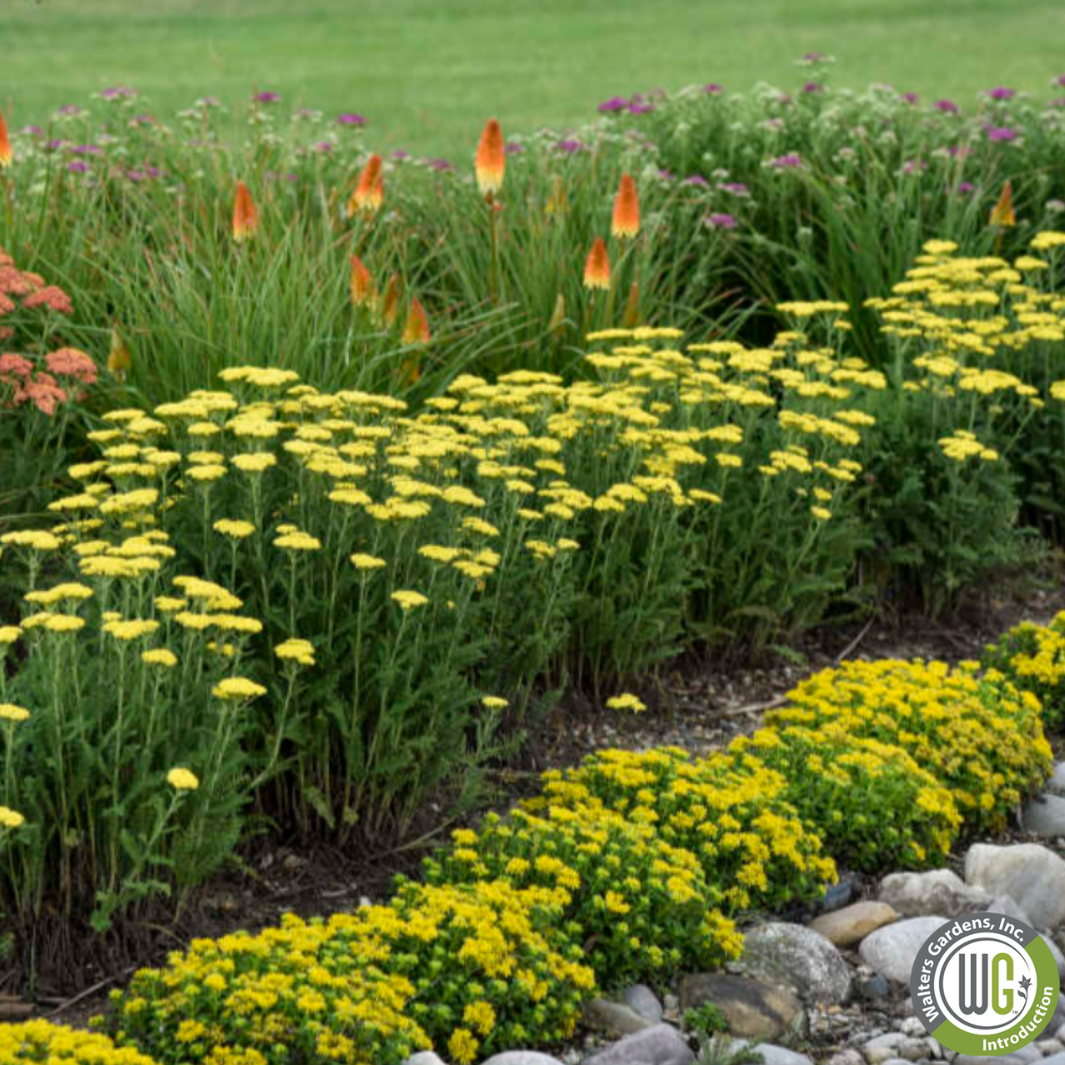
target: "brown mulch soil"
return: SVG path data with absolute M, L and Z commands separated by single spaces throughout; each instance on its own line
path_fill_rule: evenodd
M 594 700 L 579 692 L 568 692 L 525 745 L 517 765 L 496 773 L 499 809 L 536 790 L 539 774 L 546 769 L 574 765 L 590 752 L 608 747 L 639 749 L 665 744 L 680 746 L 699 753 L 724 746 L 731 738 L 757 727 L 762 711 L 775 704 L 802 678 L 846 658 L 938 658 L 953 662 L 978 657 L 985 645 L 1021 619 L 1045 622 L 1065 606 L 1065 586 L 1057 578 L 1038 587 L 1006 585 L 962 604 L 951 616 L 932 621 L 915 616 L 890 617 L 826 626 L 788 645 L 763 652 L 755 662 L 718 661 L 707 655 L 686 655 L 640 685 L 628 685 L 651 709 L 646 715 L 605 714 Z M 195 937 L 214 937 L 240 929 L 255 930 L 276 924 L 285 912 L 307 917 L 350 911 L 364 900 L 386 898 L 396 873 L 414 875 L 423 856 L 446 839 L 451 825 L 441 826 L 428 817 L 423 835 L 388 853 L 355 855 L 320 843 L 310 847 L 266 835 L 248 849 L 238 867 L 214 878 L 195 895 L 179 922 L 139 928 L 104 959 L 75 972 L 41 969 L 34 1014 L 77 1026 L 102 1009 L 109 989 L 123 984 L 135 968 L 162 963 L 169 951 L 183 949 Z M 28 1009 L 17 994 L 24 966 L 11 958 L 11 971 L 0 971 L 0 1021 L 23 1019 Z

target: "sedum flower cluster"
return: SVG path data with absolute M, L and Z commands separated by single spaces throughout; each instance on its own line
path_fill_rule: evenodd
M 1065 718 L 1065 612 L 1057 614 L 1046 626 L 1027 621 L 1015 625 L 997 641 L 987 647 L 982 661 L 986 668 L 999 671 L 1017 688 L 1035 697 L 1041 703 L 1043 720 L 1051 727 L 1059 727 Z
M 856 867 L 878 869 L 892 862 L 919 865 L 940 863 L 963 828 L 997 831 L 1005 825 L 1008 813 L 1046 778 L 1053 759 L 1044 734 L 1039 700 L 1029 692 L 1015 688 L 995 669 L 981 677 L 974 662 L 952 668 L 941 662 L 884 660 L 876 662 L 851 661 L 811 676 L 789 694 L 787 707 L 767 713 L 766 726 L 749 738 L 734 740 L 731 750 L 752 753 L 787 776 L 789 798 L 805 818 L 817 825 L 829 854 Z

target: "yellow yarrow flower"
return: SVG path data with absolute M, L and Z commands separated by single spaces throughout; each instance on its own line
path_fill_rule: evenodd
M 428 604 L 429 600 L 426 596 L 416 591 L 410 590 L 397 590 L 391 593 L 391 598 L 405 611 Z
M 224 700 L 239 700 L 252 699 L 266 694 L 267 689 L 261 685 L 246 678 L 236 677 L 224 679 L 214 686 L 212 693 L 215 697 Z
M 607 699 L 606 704 L 607 707 L 614 710 L 627 710 L 637 713 L 645 711 L 647 707 L 638 697 L 630 693 L 624 693 Z
M 180 767 L 175 767 L 168 772 L 167 777 L 168 783 L 178 791 L 192 791 L 198 789 L 200 781 L 190 770 Z
M 24 816 L 20 813 L 5 806 L 0 806 L 0 827 L 11 828 L 16 828 L 21 826 L 25 820 Z
M 292 660 L 301 665 L 315 666 L 314 648 L 310 641 L 304 639 L 292 638 L 275 647 L 274 652 L 277 657 L 283 660 Z

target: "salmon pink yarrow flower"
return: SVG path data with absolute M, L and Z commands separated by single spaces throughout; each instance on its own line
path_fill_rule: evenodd
M 75 377 L 84 384 L 93 384 L 97 379 L 97 368 L 91 357 L 83 351 L 73 348 L 62 348 L 47 354 L 45 359 L 48 370 L 54 374 Z
M 48 285 L 23 298 L 22 306 L 27 309 L 33 309 L 41 306 L 45 306 L 52 310 L 70 316 L 73 312 L 73 306 L 69 296 L 59 287 L 52 285 Z
M 0 378 L 4 375 L 13 375 L 17 377 L 27 377 L 32 373 L 34 368 L 32 363 L 22 355 L 8 352 L 0 355 Z

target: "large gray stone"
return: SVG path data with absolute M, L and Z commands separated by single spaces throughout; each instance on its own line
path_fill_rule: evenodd
M 1046 784 L 1046 792 L 1057 795 L 1065 795 L 1065 762 L 1059 762 L 1055 764 L 1053 773 Z
M 519 1049 L 498 1053 L 485 1060 L 481 1065 L 563 1065 L 558 1059 L 537 1051 Z
M 850 994 L 852 978 L 850 969 L 837 948 L 825 937 L 809 927 L 783 922 L 773 922 L 757 926 L 744 934 L 744 951 L 739 963 L 746 974 L 768 984 L 781 984 L 793 988 L 806 1002 L 833 1005 L 844 1003 Z
M 999 895 L 984 905 L 983 910 L 992 913 L 1000 913 L 1030 925 L 1032 924 L 1031 918 L 1023 908 L 1009 895 Z
M 584 1065 L 691 1065 L 695 1057 L 686 1040 L 670 1025 L 661 1023 L 625 1037 L 586 1059 Z M 500 1063 L 495 1065 L 534 1065 L 534 1063 Z
M 663 1016 L 663 1005 L 652 990 L 644 984 L 636 984 L 626 989 L 622 997 L 625 1004 L 641 1016 L 654 1023 L 661 1021 Z
M 769 1040 L 788 1034 L 803 1033 L 806 1025 L 806 1014 L 797 995 L 790 988 L 770 986 L 748 977 L 719 973 L 685 975 L 679 985 L 679 1003 L 682 1012 L 711 1002 L 720 1009 L 733 1036 Z
M 811 1059 L 805 1055 L 781 1046 L 765 1043 L 759 1043 L 750 1048 L 752 1053 L 760 1056 L 765 1065 L 812 1065 Z M 731 1042 L 731 1051 L 735 1053 L 751 1045 L 747 1039 L 736 1039 Z
M 1065 956 L 1055 940 L 1048 934 L 1044 933 L 1042 937 L 1053 957 L 1057 966 L 1059 974 L 1059 978 L 1065 983 Z
M 990 1056 L 973 1056 L 962 1054 L 957 1055 L 954 1059 L 952 1065 L 986 1065 L 990 1061 L 1007 1065 L 1027 1065 L 1026 1059 L 1017 1053 Z
M 952 871 L 947 869 L 938 869 L 922 873 L 910 872 L 893 873 L 885 877 L 880 885 L 879 898 L 905 917 L 914 917 L 942 914 L 946 917 L 955 917 L 981 908 L 991 897 L 987 892 L 972 888 Z
M 970 848 L 965 861 L 966 880 L 971 884 L 985 889 L 993 895 L 1010 895 L 1027 912 L 1035 926 L 1043 928 L 1053 928 L 1065 921 L 1065 860 L 1039 844 L 1020 844 L 1001 847 L 985 844 L 976 844 Z
M 899 914 L 887 903 L 869 900 L 855 903 L 840 909 L 822 914 L 809 923 L 810 928 L 824 937 L 837 947 L 850 947 L 861 941 L 865 936 L 879 928 L 898 919 Z
M 1045 794 L 1030 801 L 1023 809 L 1020 820 L 1022 829 L 1029 834 L 1049 838 L 1057 837 L 1065 835 L 1065 797 L 1055 794 Z
M 881 928 L 862 940 L 859 949 L 860 958 L 877 973 L 889 980 L 905 984 L 909 983 L 912 967 L 925 940 L 948 919 L 940 915 L 909 918 Z
M 583 1008 L 584 1021 L 588 1027 L 611 1034 L 623 1036 L 638 1032 L 650 1027 L 656 1022 L 648 1019 L 626 1005 L 601 998 L 595 998 L 584 1003 Z
M 403 1065 L 445 1065 L 441 1058 L 433 1051 L 421 1051 L 409 1056 Z

